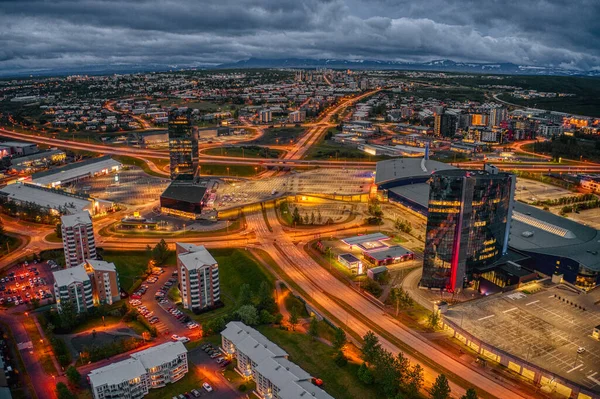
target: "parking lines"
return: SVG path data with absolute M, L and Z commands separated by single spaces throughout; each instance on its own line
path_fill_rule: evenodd
M 530 306 L 528 305 L 534 304 L 539 302 L 539 300 L 535 300 L 537 301 L 528 302 L 530 303 L 525 304 L 525 306 Z
M 508 313 L 518 309 L 518 308 L 515 307 L 504 311 L 502 312 L 504 313 Z
M 574 367 L 571 369 L 567 371 L 567 373 L 571 373 L 571 372 L 576 370 L 582 367 L 583 365 L 583 363 L 579 365 L 575 367 Z
M 477 320 L 479 321 L 491 318 L 495 316 L 496 315 L 488 315 L 490 316 L 486 316 L 479 319 Z

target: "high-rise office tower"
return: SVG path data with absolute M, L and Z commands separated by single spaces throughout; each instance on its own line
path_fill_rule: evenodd
M 428 210 L 428 217 L 421 286 L 442 289 L 452 292 L 460 291 L 478 268 L 491 264 L 507 252 L 515 184 L 515 176 L 508 173 L 499 173 L 495 167 L 486 167 L 486 170 L 471 171 L 456 169 L 437 171 L 431 176 Z
M 86 259 L 97 259 L 93 226 L 90 214 L 86 210 L 80 213 L 69 215 L 63 215 L 61 218 L 61 230 L 66 266 L 68 268 L 75 267 L 81 264 Z
M 198 136 L 197 129 L 192 126 L 190 115 L 188 110 L 176 109 L 172 109 L 169 113 L 168 129 L 170 162 L 170 171 L 171 179 L 175 179 L 181 175 L 188 175 L 193 176 L 196 172 L 198 164 Z
M 435 136 L 440 137 L 452 137 L 455 135 L 457 127 L 457 119 L 456 115 L 444 112 L 444 113 L 435 114 L 434 119 L 434 132 Z

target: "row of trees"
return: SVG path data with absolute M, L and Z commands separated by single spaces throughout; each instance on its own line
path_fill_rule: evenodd
M 57 224 L 60 220 L 60 214 L 63 214 L 67 212 L 67 207 L 59 207 L 59 213 L 52 212 L 49 208 L 45 208 L 37 204 L 31 202 L 19 203 L 19 204 L 4 197 L 0 197 L 0 211 L 13 217 L 17 216 L 22 220 L 38 223 L 53 225 Z
M 565 206 L 562 208 L 560 213 L 564 215 L 565 214 L 573 212 L 577 212 L 585 210 L 592 209 L 600 208 L 600 200 L 596 199 L 593 199 L 595 200 L 585 202 L 577 203 L 573 205 L 569 205 Z
M 420 398 L 419 392 L 423 386 L 423 368 L 418 364 L 411 366 L 405 355 L 400 351 L 397 356 L 382 348 L 377 336 L 370 330 L 363 338 L 362 357 L 364 362 L 358 370 L 358 379 L 366 385 L 375 383 L 384 395 L 389 398 L 399 399 L 404 398 Z M 439 374 L 430 390 L 430 399 L 449 399 L 451 390 L 447 377 L 443 374 Z M 477 399 L 477 393 L 472 387 L 460 399 Z
M 309 215 L 305 213 L 304 216 L 301 216 L 298 207 L 294 207 L 292 214 L 292 223 L 295 225 L 307 225 L 322 224 L 323 220 L 320 210 L 319 209 L 316 215 L 315 215 L 314 211 Z M 330 217 L 327 221 L 328 224 L 333 223 L 333 221 Z
M 559 197 L 559 198 L 534 201 L 532 204 L 540 206 L 541 205 L 551 206 L 560 205 L 565 205 L 578 203 L 583 202 L 591 201 L 597 199 L 595 195 L 591 193 L 584 194 L 571 196 Z
M 370 225 L 381 225 L 383 222 L 383 212 L 379 203 L 378 199 L 372 199 L 369 203 L 368 208 L 368 212 L 369 216 L 366 219 L 366 223 Z
M 399 218 L 397 218 L 394 225 L 396 229 L 402 232 L 409 234 L 412 232 L 412 227 L 411 223 L 407 220 L 403 220 Z

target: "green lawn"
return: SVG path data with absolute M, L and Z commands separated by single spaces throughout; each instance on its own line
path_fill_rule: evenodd
M 52 360 L 51 346 L 47 339 L 42 340 L 42 337 L 32 317 L 29 317 L 23 320 L 23 325 L 33 345 L 33 349 L 38 355 L 41 365 L 47 375 L 58 375 L 57 371 Z
M 307 312 L 305 304 L 299 299 L 295 296 L 293 294 L 289 293 L 285 298 L 284 303 L 286 308 L 290 313 L 292 309 L 292 308 L 296 307 L 298 313 L 301 318 L 305 318 L 309 316 L 308 312 Z
M 290 360 L 312 375 L 323 380 L 324 384 L 322 388 L 337 399 L 370 398 L 381 397 L 373 386 L 364 386 L 357 380 L 357 372 L 359 364 L 350 362 L 343 368 L 338 367 L 333 360 L 334 352 L 332 348 L 318 341 L 314 341 L 306 334 L 282 330 L 266 326 L 260 326 L 256 328 L 269 339 L 284 349 L 290 356 Z
M 223 147 L 219 147 L 207 149 L 207 150 L 202 152 L 207 155 L 240 157 L 253 158 L 279 158 L 285 151 L 275 149 L 271 149 L 267 147 L 253 146 L 225 146 Z
M 255 176 L 256 174 L 261 173 L 264 169 L 262 166 L 242 165 L 210 164 L 201 163 L 199 167 L 201 175 L 214 175 L 221 176 L 226 175 L 230 176 L 243 177 Z
M 123 164 L 136 166 L 142 169 L 146 174 L 157 177 L 163 178 L 168 177 L 167 172 L 159 174 L 152 170 L 150 168 L 146 162 L 140 159 L 134 157 L 118 155 L 113 155 L 114 159 L 123 163 Z M 148 159 L 152 162 L 159 168 L 161 169 L 170 161 L 161 159 Z
M 62 243 L 62 238 L 58 237 L 56 233 L 57 232 L 52 232 L 45 237 L 45 241 L 46 240 L 50 242 Z
M 194 389 L 203 390 L 202 385 L 206 378 L 201 374 L 200 370 L 190 363 L 189 364 L 189 371 L 183 378 L 175 383 L 168 384 L 164 387 L 157 389 L 151 389 L 148 395 L 145 396 L 146 399 L 169 399 L 175 396 L 189 392 Z
M 305 129 L 302 127 L 284 127 L 280 128 L 269 128 L 265 129 L 263 136 L 252 141 L 251 143 L 256 144 L 268 145 L 277 144 L 283 145 L 292 142 L 296 142 L 300 136 L 304 133 Z
M 141 279 L 148 265 L 149 257 L 145 251 L 109 251 L 108 250 L 101 252 L 104 260 L 115 263 L 119 276 L 119 280 L 121 285 L 121 289 L 128 292 L 134 284 L 136 280 Z M 175 253 L 173 251 L 166 263 L 166 265 L 175 265 Z
M 329 140 L 322 140 L 308 150 L 304 158 L 306 159 L 325 160 L 356 161 L 377 161 L 389 159 L 392 157 L 384 156 L 372 156 L 358 149 L 348 145 L 339 144 Z
M 239 249 L 211 249 L 210 252 L 218 263 L 219 267 L 221 298 L 225 305 L 224 307 L 213 311 L 198 315 L 190 315 L 201 323 L 218 316 L 221 316 L 234 310 L 239 304 L 236 303 L 239 293 L 240 286 L 243 284 L 249 284 L 252 292 L 256 295 L 262 282 L 267 280 L 274 288 L 274 279 L 272 275 L 259 264 L 249 252 Z
M 18 236 L 13 235 L 5 234 L 0 241 L 0 256 L 6 255 L 7 253 L 12 252 L 20 245 L 21 245 L 22 239 Z

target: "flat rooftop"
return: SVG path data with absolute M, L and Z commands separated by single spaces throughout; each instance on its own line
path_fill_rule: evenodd
M 457 169 L 449 164 L 432 160 L 426 160 L 423 158 L 396 158 L 378 162 L 376 166 L 375 183 L 380 184 L 391 182 L 395 180 L 400 180 L 410 178 L 426 178 L 436 171 L 440 170 Z
M 392 258 L 399 258 L 403 256 L 413 254 L 413 252 L 401 246 L 398 245 L 394 246 L 386 247 L 385 249 L 369 251 L 368 250 L 367 255 L 379 261 Z
M 373 233 L 370 234 L 355 236 L 342 239 L 343 242 L 349 245 L 357 245 L 368 242 L 389 240 L 391 238 L 386 235 L 382 233 Z
M 30 202 L 35 203 L 44 208 L 59 209 L 59 207 L 67 208 L 70 213 L 79 213 L 92 208 L 92 200 L 88 200 L 60 193 L 61 192 L 48 190 L 30 184 L 16 183 L 8 185 L 0 190 L 0 194 L 4 195 L 9 199 L 21 202 Z
M 104 156 L 102 157 L 94 158 L 79 162 L 69 164 L 59 168 L 51 169 L 47 171 L 39 172 L 32 175 L 32 183 L 43 186 L 50 186 L 54 183 L 66 182 L 92 174 L 100 172 L 105 169 L 110 170 L 116 167 L 122 167 L 121 163 L 112 159 L 110 156 Z
M 200 203 L 204 197 L 207 190 L 207 184 L 196 184 L 189 182 L 173 181 L 161 195 L 161 198 L 166 198 L 189 203 Z
M 475 336 L 487 343 L 596 392 L 600 393 L 600 341 L 591 337 L 593 328 L 600 323 L 600 306 L 594 303 L 600 300 L 600 289 L 593 290 L 584 295 L 576 293 L 563 285 L 537 283 L 527 286 L 527 289 L 501 293 L 451 306 L 444 316 L 462 327 Z M 584 354 L 576 354 L 579 347 L 585 348 Z

